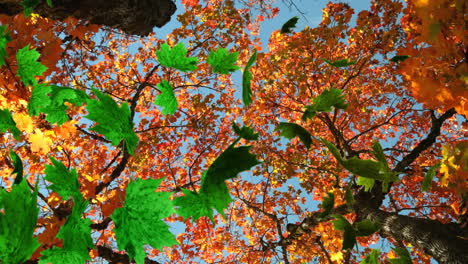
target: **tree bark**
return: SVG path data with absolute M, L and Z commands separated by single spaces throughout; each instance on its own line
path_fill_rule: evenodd
M 52 0 L 53 7 L 49 7 L 44 0 L 39 4 L 34 10 L 34 12 L 46 17 L 56 20 L 62 20 L 70 16 L 79 19 L 86 20 L 93 24 L 100 24 L 111 27 L 120 29 L 129 34 L 140 35 L 146 35 L 151 33 L 154 27 L 161 27 L 169 22 L 177 7 L 172 0 Z M 23 12 L 23 8 L 21 5 L 22 0 L 0 0 L 0 14 L 13 15 Z

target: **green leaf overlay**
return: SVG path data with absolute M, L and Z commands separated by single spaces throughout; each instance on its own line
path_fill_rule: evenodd
M 337 230 L 344 231 L 343 240 L 343 245 L 342 250 L 348 249 L 352 249 L 356 243 L 356 232 L 355 230 L 349 222 L 343 216 L 339 215 L 332 215 L 332 216 L 337 219 L 333 221 L 334 228 Z
M 26 17 L 30 16 L 35 7 L 39 4 L 41 0 L 23 0 L 21 3 L 22 7 L 23 5 L 24 11 L 23 9 L 24 15 Z
M 411 259 L 410 255 L 407 249 L 408 248 L 392 248 L 399 257 L 399 258 L 388 259 L 390 263 L 395 264 L 411 264 L 413 263 Z
M 362 160 L 356 157 L 353 157 L 349 159 L 342 157 L 338 149 L 330 142 L 322 138 L 322 141 L 337 160 L 342 166 L 352 173 L 359 176 L 358 179 L 358 185 L 362 185 L 365 186 L 366 191 L 370 190 L 373 186 L 375 180 L 381 181 L 383 190 L 386 190 L 388 187 L 388 183 L 398 180 L 397 174 L 389 170 L 386 160 L 380 145 L 376 140 L 373 144 L 373 153 L 380 161 L 368 160 Z
M 334 61 L 331 61 L 327 59 L 321 59 L 324 61 L 328 64 L 334 67 L 346 67 L 352 65 L 356 63 L 355 61 L 351 61 L 347 59 L 343 59 Z
M 133 129 L 133 123 L 132 123 L 130 110 L 128 104 L 124 103 L 119 107 L 115 101 L 108 95 L 106 95 L 95 89 L 92 90 L 96 95 L 98 99 L 90 100 L 92 99 L 87 100 L 87 104 L 86 108 L 89 114 L 85 117 L 97 123 L 99 123 L 90 129 L 93 130 L 103 135 L 112 142 L 115 147 L 123 140 L 129 153 L 133 155 L 135 149 L 138 143 L 138 138 Z
M 373 249 L 371 253 L 365 259 L 360 262 L 360 264 L 379 264 L 379 259 L 380 251 L 376 249 Z
M 146 180 L 138 179 L 128 184 L 124 206 L 115 210 L 111 217 L 115 224 L 114 230 L 119 250 L 124 250 L 128 252 L 129 257 L 135 259 L 137 264 L 143 264 L 146 254 L 143 245 L 148 244 L 154 248 L 161 250 L 165 246 L 169 247 L 178 243 L 174 236 L 169 230 L 169 226 L 161 220 L 169 216 L 174 213 L 173 202 L 168 198 L 173 194 L 169 192 L 154 192 L 159 186 L 163 179 L 148 179 Z
M 75 203 L 80 202 L 84 199 L 80 190 L 80 186 L 78 181 L 78 177 L 76 169 L 68 170 L 62 162 L 58 161 L 52 157 L 49 157 L 53 165 L 45 165 L 45 171 L 46 175 L 44 179 L 52 183 L 48 188 L 61 196 L 63 200 L 68 200 L 70 196 L 74 198 Z
M 7 56 L 6 44 L 10 41 L 11 41 L 11 38 L 8 32 L 7 31 L 7 27 L 6 25 L 4 26 L 0 26 L 0 67 L 5 65 L 5 59 Z
M 334 193 L 330 192 L 328 192 L 326 197 L 323 198 L 322 204 L 321 206 L 324 210 L 323 212 L 318 215 L 320 216 L 318 217 L 323 218 L 329 215 L 329 214 L 334 207 Z
M 194 71 L 197 67 L 197 58 L 193 57 L 187 57 L 187 51 L 182 41 L 172 48 L 166 43 L 162 44 L 159 50 L 156 51 L 157 58 L 160 64 L 166 67 L 169 67 L 177 69 L 183 72 Z
M 345 199 L 348 209 L 353 210 L 353 204 L 355 201 L 353 194 L 351 190 L 350 185 L 350 187 L 346 189 L 345 195 Z
M 21 134 L 20 130 L 16 127 L 16 124 L 12 117 L 11 112 L 7 109 L 1 110 L 0 108 L 0 132 L 5 133 L 8 129 L 12 133 L 15 139 L 18 140 Z
M 356 236 L 369 236 L 373 234 L 379 230 L 381 226 L 380 223 L 371 221 L 372 220 L 366 219 L 364 220 L 356 223 L 356 227 L 357 233 L 356 231 Z
M 340 109 L 345 109 L 349 106 L 345 102 L 344 96 L 342 94 L 342 90 L 334 88 L 330 88 L 332 89 L 327 89 L 323 91 L 320 95 L 313 99 L 313 104 L 305 107 L 306 109 L 302 117 L 302 120 L 306 120 L 314 117 L 319 112 L 328 112 L 332 111 L 332 107 Z
M 187 218 L 191 217 L 194 221 L 202 216 L 208 216 L 214 223 L 213 212 L 215 208 L 224 218 L 224 211 L 232 200 L 227 187 L 225 180 L 236 177 L 238 173 L 248 170 L 252 167 L 260 163 L 253 154 L 249 152 L 251 146 L 247 146 L 233 147 L 236 142 L 230 145 L 211 165 L 208 169 L 202 176 L 202 181 L 200 190 L 198 193 L 187 190 L 183 190 L 184 196 L 175 198 L 175 205 L 179 207 L 177 213 L 182 217 Z
M 296 27 L 296 25 L 299 19 L 296 15 L 295 17 L 294 17 L 290 19 L 285 23 L 283 25 L 281 29 L 281 33 L 283 34 L 288 33 L 292 33 L 292 28 Z
M 3 264 L 14 264 L 23 263 L 28 260 L 35 251 L 40 245 L 37 238 L 33 237 L 38 215 L 37 198 L 37 188 L 32 194 L 25 180 L 24 179 L 18 184 L 14 184 L 10 192 L 6 192 L 4 188 L 0 189 L 0 259 Z
M 157 84 L 158 89 L 162 92 L 156 97 L 155 102 L 156 105 L 163 107 L 162 113 L 165 115 L 169 114 L 170 115 L 174 114 L 176 111 L 178 107 L 178 103 L 174 93 L 173 88 L 169 82 L 165 80 L 162 80 L 161 82 Z
M 12 173 L 12 174 L 16 174 L 14 184 L 18 184 L 22 181 L 23 177 L 23 164 L 21 159 L 14 151 L 10 150 L 10 157 L 13 163 L 14 169 Z
M 241 68 L 237 65 L 233 65 L 237 62 L 238 58 L 238 52 L 228 53 L 227 49 L 223 48 L 221 48 L 214 51 L 210 51 L 210 53 L 207 59 L 207 63 L 212 66 L 213 70 L 213 72 L 223 74 L 228 74 L 237 70 Z
M 252 96 L 251 85 L 252 74 L 250 71 L 250 69 L 253 64 L 257 59 L 257 51 L 256 49 L 249 59 L 245 67 L 243 72 L 242 83 L 243 90 L 242 91 L 242 99 L 245 106 L 249 106 L 252 101 L 251 96 Z
M 53 124 L 57 122 L 59 126 L 69 120 L 66 110 L 69 108 L 63 103 L 67 102 L 79 106 L 86 102 L 89 97 L 84 91 L 71 88 L 52 85 L 49 86 L 45 84 L 37 84 L 33 89 L 31 98 L 28 106 L 28 110 L 30 115 L 36 116 L 40 113 L 47 113 L 46 120 Z
M 30 49 L 29 43 L 28 45 L 19 50 L 16 55 L 18 66 L 17 74 L 20 78 L 23 83 L 27 86 L 29 85 L 34 86 L 37 82 L 34 76 L 40 76 L 43 72 L 47 70 L 47 67 L 36 61 L 40 57 L 40 53 L 35 50 L 37 49 Z
M 293 123 L 282 122 L 277 126 L 276 131 L 280 131 L 280 135 L 290 140 L 295 137 L 298 136 L 299 138 L 307 148 L 310 148 L 310 146 L 312 142 L 312 137 L 310 133 L 305 129 L 301 126 Z
M 63 240 L 63 245 L 61 248 L 57 247 L 53 247 L 41 252 L 42 256 L 38 264 L 45 264 L 49 263 L 56 264 L 66 263 L 75 264 L 79 264 L 86 263 L 86 260 L 91 260 L 89 253 L 89 248 L 94 248 L 94 244 L 91 235 L 91 219 L 83 218 L 81 216 L 87 208 L 88 202 L 84 200 L 79 201 L 75 201 L 75 204 L 72 210 L 72 214 L 68 216 L 66 222 L 60 229 L 56 237 Z
M 257 140 L 259 136 L 259 134 L 258 133 L 254 133 L 254 129 L 250 127 L 246 126 L 244 126 L 241 128 L 239 128 L 235 122 L 232 122 L 232 126 L 235 133 L 240 137 L 246 140 Z
M 441 163 L 440 162 L 430 167 L 426 174 L 422 183 L 422 191 L 425 192 L 426 192 L 431 188 L 433 179 L 436 174 L 436 170 L 441 166 Z
M 398 55 L 393 57 L 389 60 L 396 63 L 402 62 L 411 57 L 407 55 Z

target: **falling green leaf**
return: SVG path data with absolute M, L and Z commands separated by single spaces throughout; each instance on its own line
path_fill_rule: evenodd
M 342 90 L 334 88 L 330 88 L 332 89 L 327 89 L 323 91 L 320 95 L 313 99 L 313 104 L 305 107 L 306 109 L 301 119 L 304 120 L 315 117 L 318 112 L 328 112 L 332 111 L 332 107 L 340 109 L 346 109 L 348 105 L 345 102 L 344 96 L 342 94 Z
M 175 113 L 178 107 L 178 104 L 177 99 L 174 94 L 173 88 L 169 82 L 165 80 L 162 80 L 157 86 L 161 93 L 156 97 L 155 102 L 156 105 L 163 107 L 162 113 L 165 115 L 167 114 L 171 115 Z
M 19 139 L 21 133 L 20 131 L 16 126 L 16 124 L 9 110 L 8 109 L 2 110 L 0 108 L 0 132 L 5 133 L 8 129 L 11 132 L 16 140 L 20 140 Z
M 364 190 L 368 192 L 369 191 L 372 189 L 375 183 L 375 180 L 371 178 L 368 178 L 359 176 L 357 181 L 357 185 L 365 187 L 364 188 Z
M 38 263 L 41 264 L 59 264 L 63 263 L 72 264 L 81 264 L 86 263 L 85 260 L 82 255 L 75 251 L 65 250 L 63 248 L 57 247 L 53 247 L 48 249 L 40 252 L 42 256 Z
M 408 248 L 392 248 L 399 257 L 399 258 L 388 259 L 390 263 L 395 264 L 411 264 L 413 263 L 411 259 L 410 255 L 407 249 Z
M 411 57 L 412 56 L 406 55 L 398 55 L 393 57 L 389 60 L 396 63 L 402 62 Z
M 246 126 L 244 126 L 241 128 L 239 128 L 235 122 L 232 122 L 232 126 L 235 133 L 242 138 L 248 140 L 257 140 L 259 136 L 259 134 L 258 133 L 254 133 L 254 129 L 250 127 Z
M 52 183 L 52 184 L 47 187 L 61 196 L 63 200 L 67 200 L 69 197 L 73 197 L 75 203 L 84 199 L 80 191 L 80 186 L 78 181 L 78 177 L 77 173 L 75 169 L 68 170 L 62 162 L 58 161 L 52 157 L 49 157 L 53 165 L 45 165 L 45 171 L 46 175 L 44 179 Z
M 52 0 L 46 0 L 46 2 L 49 7 L 53 7 Z
M 334 228 L 337 230 L 344 231 L 343 240 L 343 245 L 342 250 L 348 249 L 352 249 L 356 243 L 356 232 L 355 230 L 349 222 L 343 216 L 339 215 L 332 215 L 332 216 L 337 219 L 333 221 Z
M 334 195 L 332 192 L 328 192 L 326 197 L 323 198 L 322 204 L 321 206 L 324 210 L 323 212 L 318 215 L 320 216 L 318 217 L 323 218 L 329 215 L 329 214 L 334 207 Z
M 292 33 L 292 28 L 296 27 L 296 25 L 299 19 L 296 15 L 295 17 L 294 17 L 290 19 L 285 23 L 283 25 L 281 29 L 281 33 L 283 34 L 288 33 Z
M 360 264 L 379 264 L 379 259 L 380 251 L 376 249 L 373 249 L 371 253 L 362 261 L 361 260 Z
M 174 236 L 169 230 L 169 226 L 161 220 L 173 214 L 174 212 L 173 202 L 168 198 L 173 194 L 169 192 L 154 192 L 159 186 L 163 179 L 148 179 L 146 180 L 138 179 L 135 181 L 130 182 L 126 190 L 126 196 L 123 208 L 117 208 L 111 216 L 115 224 L 114 230 L 119 250 L 125 250 L 131 259 L 135 259 L 137 264 L 143 264 L 146 254 L 144 248 L 146 244 L 160 250 L 165 246 L 169 247 L 178 243 Z
M 243 72 L 242 85 L 243 89 L 242 94 L 242 99 L 245 106 L 249 106 L 252 101 L 251 96 L 252 96 L 251 85 L 252 74 L 250 71 L 250 69 L 253 64 L 257 59 L 257 51 L 256 49 L 249 59 L 246 66 L 245 67 Z
M 14 184 L 18 184 L 22 181 L 23 177 L 23 166 L 21 158 L 17 155 L 14 151 L 10 150 L 10 157 L 13 163 L 14 169 L 12 173 L 12 174 L 16 174 Z
M 430 167 L 426 174 L 422 183 L 422 190 L 423 192 L 427 192 L 431 187 L 432 185 L 432 181 L 436 173 L 436 171 L 441 165 L 440 161 L 439 163 L 436 164 Z
M 52 85 L 36 84 L 33 89 L 31 98 L 28 106 L 29 114 L 35 116 L 41 113 L 47 113 L 46 120 L 52 124 L 57 123 L 60 125 L 69 120 L 67 113 L 68 106 L 65 105 L 66 102 L 79 106 L 86 102 L 89 97 L 84 91 L 71 88 Z
M 221 48 L 214 51 L 210 51 L 210 53 L 207 60 L 207 63 L 212 66 L 213 70 L 213 72 L 223 74 L 228 74 L 237 70 L 241 68 L 237 65 L 233 65 L 237 62 L 238 58 L 238 52 L 228 53 L 227 49 L 223 48 Z
M 4 26 L 0 26 L 0 67 L 5 65 L 5 59 L 7 56 L 6 44 L 10 41 L 11 41 L 11 37 L 10 36 L 8 31 L 7 33 L 7 27 L 6 25 Z
M 297 136 L 303 143 L 309 149 L 312 142 L 312 137 L 310 133 L 305 129 L 301 126 L 293 123 L 282 122 L 277 126 L 276 131 L 280 131 L 280 135 L 285 137 L 286 138 L 291 140 L 293 138 Z
M 353 205 L 355 200 L 353 194 L 350 187 L 346 189 L 345 198 L 348 209 L 353 210 Z
M 34 76 L 40 76 L 43 72 L 47 70 L 47 67 L 36 61 L 40 57 L 40 53 L 35 50 L 37 49 L 30 49 L 29 43 L 28 45 L 19 50 L 16 55 L 18 66 L 17 74 L 20 78 L 24 85 L 30 85 L 34 86 L 37 82 Z
M 162 44 L 159 50 L 156 51 L 157 58 L 160 64 L 166 67 L 169 67 L 177 69 L 183 72 L 194 71 L 197 67 L 197 58 L 193 57 L 187 57 L 187 50 L 182 42 L 172 48 L 166 43 Z
M 328 64 L 334 67 L 346 67 L 352 65 L 356 63 L 355 61 L 351 61 L 347 59 L 343 59 L 334 61 L 331 61 L 327 59 L 321 59 L 324 61 Z
M 380 223 L 372 221 L 368 219 L 366 219 L 364 220 L 356 223 L 356 236 L 369 236 L 373 234 L 379 230 L 381 226 Z
M 130 110 L 127 103 L 124 103 L 119 107 L 115 101 L 108 95 L 106 95 L 95 89 L 92 90 L 96 95 L 98 99 L 91 100 L 87 100 L 87 104 L 86 108 L 89 114 L 85 117 L 97 123 L 99 123 L 90 129 L 93 130 L 104 135 L 108 139 L 109 139 L 115 147 L 123 140 L 129 153 L 133 155 L 135 149 L 138 143 L 138 137 L 133 130 L 133 123 L 132 123 Z
M 24 178 L 19 184 L 14 184 L 10 192 L 8 192 L 4 189 L 0 189 L 0 228 L 0 255 L 0 259 L 3 264 L 14 264 L 23 263 L 28 260 L 35 251 L 40 245 L 37 238 L 33 237 L 37 222 L 38 215 L 37 198 L 37 186 L 32 194 Z
M 24 12 L 24 16 L 26 16 L 26 17 L 30 16 L 35 7 L 39 4 L 41 0 L 23 0 L 21 3 L 24 9 L 23 12 Z

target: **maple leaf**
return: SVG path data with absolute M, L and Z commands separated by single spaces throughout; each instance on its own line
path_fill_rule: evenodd
M 98 99 L 90 100 L 92 99 L 87 100 L 87 104 L 86 108 L 89 114 L 85 117 L 97 123 L 99 123 L 90 129 L 93 130 L 104 135 L 108 139 L 109 139 L 115 147 L 123 140 L 129 153 L 133 155 L 135 149 L 138 143 L 138 137 L 133 130 L 133 124 L 131 120 L 131 114 L 127 103 L 123 104 L 119 107 L 115 101 L 108 95 L 103 94 L 98 89 L 93 89 L 93 91 L 96 95 Z
M 396 63 L 402 62 L 411 57 L 412 56 L 404 55 L 397 55 L 393 57 L 389 60 Z
M 321 59 L 324 61 L 328 64 L 334 67 L 346 67 L 352 65 L 356 63 L 355 61 L 351 61 L 347 59 L 343 59 L 334 61 L 331 61 L 327 59 Z
M 380 230 L 381 226 L 380 223 L 372 221 L 368 219 L 366 219 L 362 221 L 356 223 L 356 236 L 367 236 L 371 235 L 379 230 Z
M 250 68 L 257 59 L 257 51 L 256 49 L 249 59 L 245 67 L 243 72 L 242 83 L 243 90 L 242 91 L 242 99 L 245 106 L 249 106 L 252 101 L 251 97 L 252 95 L 251 88 L 251 84 L 252 74 L 249 70 Z
M 342 249 L 344 250 L 348 249 L 352 249 L 356 243 L 356 232 L 355 230 L 349 222 L 343 216 L 339 215 L 332 215 L 332 216 L 337 219 L 333 221 L 334 228 L 337 230 L 344 231 L 343 240 L 343 244 Z
M 174 94 L 173 88 L 169 82 L 165 80 L 162 80 L 161 82 L 156 85 L 161 92 L 156 98 L 154 103 L 159 106 L 163 107 L 162 113 L 166 115 L 167 114 L 171 115 L 175 113 L 177 109 L 178 106 L 177 99 Z
M 244 126 L 241 128 L 239 128 L 235 122 L 232 122 L 232 126 L 235 133 L 240 137 L 246 140 L 257 140 L 259 136 L 259 134 L 258 133 L 254 133 L 254 129 L 250 127 L 246 126 Z
M 40 56 L 40 52 L 37 52 L 35 48 L 31 49 L 28 43 L 28 45 L 19 50 L 16 55 L 18 66 L 17 74 L 20 78 L 24 85 L 30 85 L 34 86 L 37 82 L 35 79 L 35 76 L 40 76 L 43 72 L 47 70 L 47 67 L 36 61 Z
M 67 200 L 69 197 L 73 197 L 75 202 L 82 201 L 83 197 L 80 191 L 80 186 L 78 181 L 78 177 L 76 169 L 68 170 L 62 162 L 58 161 L 54 158 L 50 156 L 50 159 L 53 165 L 45 165 L 45 171 L 46 175 L 44 179 L 52 183 L 48 188 L 56 192 L 61 196 L 63 200 Z
M 5 264 L 13 264 L 22 263 L 29 259 L 34 252 L 40 245 L 37 238 L 33 237 L 38 216 L 37 197 L 37 186 L 32 194 L 24 178 L 19 184 L 14 184 L 10 192 L 6 192 L 5 188 L 0 189 L 0 226 L 2 227 L 0 230 L 0 260 Z
M 16 174 L 14 184 L 18 184 L 22 181 L 23 177 L 23 166 L 21 158 L 17 155 L 14 151 L 10 150 L 10 157 L 13 163 L 14 169 L 12 173 L 12 174 Z
M 210 198 L 209 196 L 195 192 L 186 189 L 182 189 L 183 196 L 177 197 L 176 196 L 174 204 L 179 207 L 177 210 L 177 214 L 181 216 L 185 219 L 192 217 L 194 221 L 195 220 L 203 216 L 207 216 L 213 221 L 213 209 L 211 205 Z M 226 197 L 226 192 L 217 192 L 222 195 L 217 195 L 216 194 L 217 198 L 224 197 L 223 202 L 229 204 L 232 200 L 228 192 Z
M 280 135 L 285 137 L 286 138 L 291 139 L 297 136 L 303 143 L 309 149 L 312 142 L 312 137 L 310 133 L 305 129 L 301 126 L 293 123 L 282 122 L 277 126 L 276 131 L 280 131 Z
M 401 248 L 397 247 L 399 248 L 392 248 L 392 249 L 399 257 L 400 258 L 396 258 L 388 259 L 389 262 L 393 264 L 411 264 L 413 263 L 411 259 L 410 255 L 407 249 L 405 248 Z
M 334 206 L 334 200 L 335 198 L 333 193 L 332 192 L 328 192 L 330 193 L 327 193 L 327 197 L 324 197 L 322 203 L 321 207 L 325 210 L 321 213 L 319 215 L 320 218 L 323 218 L 329 215 Z
M 281 29 L 281 33 L 283 34 L 288 33 L 292 33 L 292 28 L 296 27 L 296 25 L 299 19 L 296 15 L 295 17 L 294 17 L 290 19 L 285 23 L 283 25 Z
M 18 113 L 13 114 L 13 118 L 15 122 L 18 129 L 27 133 L 30 133 L 34 131 L 34 126 L 32 118 L 28 114 L 20 112 Z
M 212 66 L 213 70 L 213 72 L 223 74 L 228 74 L 237 70 L 241 68 L 237 65 L 233 65 L 237 62 L 238 58 L 238 52 L 228 53 L 227 49 L 223 48 L 220 48 L 215 51 L 210 51 L 210 53 L 207 60 L 207 63 Z
M 154 248 L 159 249 L 166 246 L 171 246 L 178 243 L 173 234 L 168 230 L 168 225 L 161 220 L 169 216 L 175 212 L 173 206 L 172 201 L 168 198 L 173 194 L 169 192 L 155 192 L 163 179 L 148 179 L 146 180 L 138 179 L 129 183 L 126 190 L 126 199 L 123 207 L 115 210 L 111 217 L 115 224 L 114 230 L 119 250 L 126 250 L 130 258 L 134 258 L 137 264 L 143 264 L 146 254 L 144 250 L 144 245 L 148 244 Z
M 5 57 L 7 57 L 6 43 L 7 44 L 10 40 L 11 42 L 11 38 L 10 36 L 8 31 L 7 33 L 7 27 L 6 25 L 2 25 L 1 27 L 0 25 L 0 67 L 5 65 Z
M 426 174 L 422 183 L 421 188 L 423 192 L 427 192 L 431 187 L 432 183 L 432 181 L 436 173 L 436 169 L 440 168 L 441 164 L 441 162 L 438 163 L 430 167 Z
M 373 249 L 369 255 L 363 260 L 359 263 L 362 264 L 379 264 L 379 257 L 380 251 L 376 249 Z
M 177 69 L 183 72 L 193 71 L 193 70 L 197 69 L 197 63 L 198 59 L 194 57 L 187 57 L 187 50 L 182 42 L 172 48 L 166 43 L 162 44 L 159 50 L 156 50 L 156 54 L 159 62 L 163 66 Z
M 41 0 L 23 0 L 21 3 L 22 7 L 23 5 L 24 11 L 23 9 L 24 14 L 26 17 L 30 16 L 35 7 L 40 4 Z
M 91 235 L 91 229 L 90 224 L 92 223 L 90 219 L 84 218 L 81 217 L 89 203 L 85 200 L 75 201 L 75 205 L 73 207 L 71 215 L 68 216 L 66 222 L 60 229 L 57 235 L 57 238 L 63 239 L 63 244 L 62 248 L 54 247 L 41 252 L 42 256 L 39 262 L 40 264 L 53 263 L 51 264 L 70 263 L 83 263 L 87 260 L 91 260 L 89 253 L 89 248 L 94 248 L 94 244 Z
M 7 109 L 1 110 L 0 108 L 0 132 L 4 133 L 5 131 L 6 133 L 7 129 L 11 132 L 16 140 L 19 140 L 19 138 L 21 134 L 20 130 L 16 127 L 16 124 L 9 110 Z
M 319 112 L 328 112 L 332 111 L 332 107 L 340 109 L 346 109 L 348 105 L 345 102 L 345 100 L 342 94 L 343 90 L 332 88 L 328 90 L 327 89 L 323 91 L 320 95 L 313 99 L 313 104 L 305 107 L 306 109 L 302 117 L 302 120 L 306 120 L 314 117 Z
M 86 102 L 89 98 L 87 94 L 83 91 L 67 87 L 56 86 L 54 85 L 47 86 L 43 84 L 39 84 L 33 88 L 32 95 L 28 105 L 28 110 L 31 115 L 37 115 L 40 113 L 47 113 L 46 120 L 51 123 L 57 123 L 61 125 L 70 119 L 65 111 L 69 108 L 63 103 L 67 102 L 79 106 Z
M 50 150 L 51 145 L 53 144 L 52 140 L 49 136 L 49 135 L 54 132 L 50 131 L 46 131 L 44 134 L 40 129 L 36 128 L 34 131 L 34 134 L 30 135 L 29 140 L 30 143 L 31 141 L 31 151 L 35 152 L 39 152 L 44 154 L 49 152 Z

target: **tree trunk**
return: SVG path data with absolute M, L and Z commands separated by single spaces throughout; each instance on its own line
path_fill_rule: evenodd
M 176 10 L 176 6 L 172 0 L 52 0 L 53 7 L 49 7 L 44 0 L 39 4 L 34 10 L 34 12 L 46 17 L 56 20 L 62 20 L 70 16 L 79 19 L 86 20 L 94 24 L 100 24 L 115 28 L 118 28 L 129 34 L 142 35 L 150 34 L 155 26 L 161 27 L 167 23 Z M 23 11 L 21 4 L 22 0 L 0 0 L 0 14 L 15 15 Z

